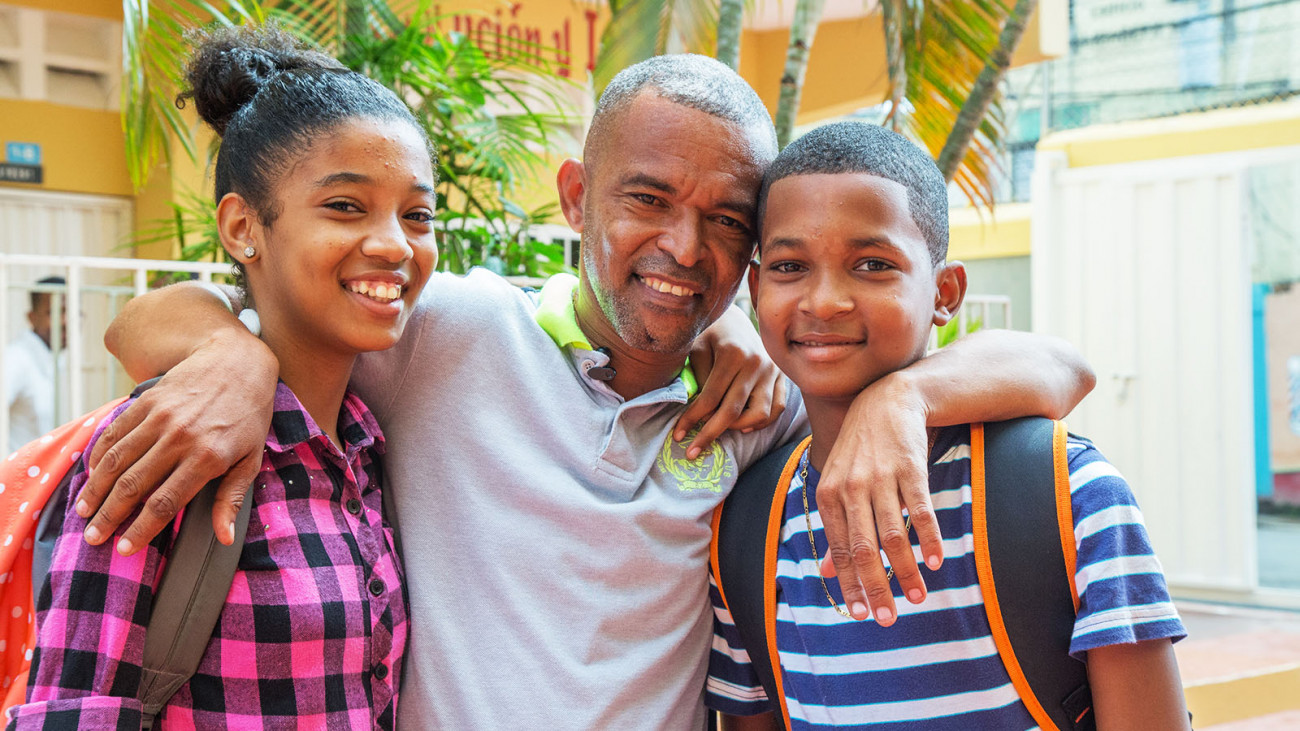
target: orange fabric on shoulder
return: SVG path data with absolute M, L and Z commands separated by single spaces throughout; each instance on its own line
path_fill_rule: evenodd
M 23 447 L 0 462 L 0 699 L 0 724 L 8 707 L 23 703 L 35 634 L 35 611 L 31 576 L 34 538 L 41 513 L 51 495 L 68 470 L 78 461 L 99 423 L 123 402 L 125 398 L 116 400 L 58 428 Z

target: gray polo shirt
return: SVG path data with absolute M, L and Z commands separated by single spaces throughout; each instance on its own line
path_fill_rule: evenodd
M 694 385 L 689 375 L 627 402 L 585 371 L 607 361 L 586 343 L 573 315 L 574 277 L 553 278 L 539 294 L 527 294 L 484 270 L 464 276 L 436 275 L 431 279 L 399 345 L 388 351 L 362 356 L 353 384 L 377 415 L 387 437 L 386 467 L 397 510 L 411 605 L 411 632 L 398 711 L 402 728 L 479 729 L 699 729 L 703 723 L 702 694 L 711 635 L 707 566 L 711 514 L 743 470 L 767 451 L 807 430 L 797 390 L 779 423 L 757 433 L 725 433 L 715 447 L 689 462 L 670 432 Z

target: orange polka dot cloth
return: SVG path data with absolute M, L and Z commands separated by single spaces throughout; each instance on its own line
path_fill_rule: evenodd
M 32 576 L 33 542 L 41 511 L 66 472 L 79 460 L 97 425 L 126 399 L 119 399 L 53 430 L 0 461 L 0 699 L 0 719 L 4 719 L 4 710 L 24 700 L 35 634 Z

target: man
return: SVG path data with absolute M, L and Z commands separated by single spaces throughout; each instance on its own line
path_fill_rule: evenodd
M 55 424 L 55 388 L 56 368 L 52 345 L 53 318 L 52 314 L 53 296 L 51 288 L 66 285 L 62 277 L 52 276 L 41 279 L 36 283 L 43 288 L 30 292 L 30 310 L 27 315 L 31 329 L 12 341 L 4 350 L 4 367 L 6 371 L 6 403 L 9 413 L 9 431 L 8 452 L 12 452 L 54 428 Z M 60 348 L 66 347 L 66 312 L 62 312 L 60 323 Z
M 777 424 L 747 433 L 731 431 L 704 447 L 674 431 L 694 386 L 684 363 L 693 338 L 728 307 L 754 248 L 756 195 L 763 170 L 777 152 L 772 122 L 756 93 L 730 69 L 704 56 L 654 58 L 620 73 L 601 96 L 581 161 L 566 160 L 556 179 L 563 213 L 582 239 L 582 277 L 553 279 L 534 297 L 485 272 L 433 278 L 399 345 L 360 364 L 353 383 L 377 414 L 389 439 L 386 463 L 408 577 L 413 628 L 400 711 L 401 724 L 415 728 L 699 728 L 711 626 L 705 565 L 712 512 L 743 470 L 765 452 L 806 429 L 797 394 Z M 120 486 L 92 524 L 103 541 L 147 488 L 166 478 L 126 536 L 134 547 L 167 521 L 196 485 L 237 465 L 224 484 L 232 493 L 260 463 L 266 413 L 276 370 L 263 345 L 241 329 L 222 304 L 197 287 L 177 287 L 135 300 L 109 333 L 109 345 L 137 377 L 173 369 L 91 456 L 97 470 L 84 496 L 89 515 L 115 480 Z M 836 523 L 841 577 L 862 566 L 863 581 L 850 592 L 865 617 L 867 600 L 889 594 L 875 541 L 874 513 L 894 551 L 907 500 L 928 556 L 940 551 L 927 506 L 911 498 L 923 494 L 924 425 L 1037 412 L 1060 415 L 1087 392 L 1090 376 L 1068 347 L 1009 335 L 980 338 L 917 366 L 888 403 L 864 403 L 844 430 L 859 439 L 846 453 L 880 456 L 853 476 Z M 898 559 L 900 582 L 924 593 L 918 570 Z

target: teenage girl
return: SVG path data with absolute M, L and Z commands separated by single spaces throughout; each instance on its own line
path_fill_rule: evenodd
M 204 36 L 186 71 L 197 113 L 223 138 L 214 171 L 219 237 L 245 279 L 245 304 L 259 313 L 261 336 L 280 361 L 280 378 L 260 473 L 250 493 L 252 513 L 237 573 L 197 673 L 170 699 L 157 720 L 164 728 L 392 728 L 407 634 L 406 594 L 392 531 L 383 515 L 376 455 L 383 452 L 383 438 L 368 408 L 346 389 L 355 356 L 394 345 L 435 263 L 433 169 L 428 139 L 407 108 L 392 92 L 318 52 L 303 49 L 278 29 L 226 29 Z M 91 546 L 81 538 L 87 521 L 77 515 L 70 498 L 46 587 L 38 598 L 38 627 L 26 703 L 10 711 L 10 728 L 139 728 L 144 720 L 138 694 L 145 629 L 160 573 L 179 522 L 130 557 L 119 554 L 112 540 Z M 79 494 L 82 477 L 67 494 Z

